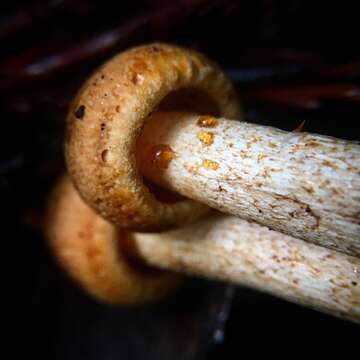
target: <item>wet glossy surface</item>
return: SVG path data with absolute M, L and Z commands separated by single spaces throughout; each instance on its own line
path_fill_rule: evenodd
M 0 112 L 3 120 L 1 125 L 0 192 L 4 212 L 2 240 L 9 246 L 12 261 L 10 278 L 15 289 L 10 298 L 16 306 L 10 314 L 15 320 L 15 342 L 10 357 L 28 358 L 46 356 L 50 359 L 102 360 L 123 359 L 190 359 L 198 358 L 223 359 L 263 353 L 279 358 L 304 352 L 307 357 L 312 351 L 322 354 L 341 352 L 341 357 L 353 357 L 359 342 L 359 327 L 244 288 L 238 288 L 226 327 L 224 341 L 213 349 L 210 345 L 208 310 L 217 308 L 207 286 L 198 281 L 171 305 L 150 313 L 150 308 L 135 310 L 105 308 L 91 302 L 58 271 L 46 250 L 40 231 L 34 231 L 33 226 L 39 224 L 47 192 L 51 184 L 63 170 L 63 123 L 69 102 L 85 77 L 112 54 L 128 46 L 155 40 L 164 40 L 194 47 L 206 53 L 221 64 L 235 83 L 244 102 L 247 120 L 292 131 L 305 119 L 304 130 L 355 140 L 360 140 L 359 115 L 359 97 L 346 92 L 359 82 L 359 51 L 355 45 L 358 31 L 358 12 L 348 4 L 327 2 L 325 12 L 323 2 L 305 1 L 292 1 L 285 5 L 272 1 L 203 1 L 174 2 L 153 0 L 127 2 L 79 1 L 42 1 L 27 3 L 14 1 L 2 4 L 0 35 L 2 44 Z M 224 292 L 209 284 L 220 303 L 224 301 Z M 311 91 L 319 82 L 332 87 L 332 96 L 324 87 Z M 200 347 L 193 346 L 194 338 L 199 339 Z M 297 88 L 305 83 L 299 95 Z

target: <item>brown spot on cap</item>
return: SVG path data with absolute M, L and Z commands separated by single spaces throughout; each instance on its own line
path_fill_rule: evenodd
M 144 80 L 144 76 L 138 73 L 134 73 L 131 78 L 131 82 L 135 85 L 142 84 Z
M 107 161 L 108 151 L 107 149 L 106 149 L 102 151 L 101 156 L 102 161 L 105 162 Z
M 149 52 L 156 52 L 154 53 L 159 52 L 161 51 L 159 47 L 156 45 L 152 45 L 154 46 L 151 46 L 149 50 L 151 51 Z
M 82 119 L 84 117 L 85 113 L 85 107 L 84 105 L 80 105 L 75 112 L 75 117 L 78 119 Z

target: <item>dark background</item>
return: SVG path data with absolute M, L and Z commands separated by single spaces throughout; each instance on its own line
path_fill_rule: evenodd
M 318 353 L 322 355 L 341 351 L 343 356 L 357 349 L 360 337 L 359 326 L 324 315 L 245 288 L 232 288 L 222 284 L 200 280 L 191 280 L 173 296 L 162 303 L 137 309 L 111 308 L 95 303 L 74 286 L 56 266 L 48 252 L 41 228 L 41 221 L 47 194 L 53 182 L 64 170 L 62 151 L 64 120 L 68 105 L 76 90 L 94 68 L 112 55 L 130 46 L 157 40 L 177 43 L 198 49 L 219 62 L 234 82 L 243 103 L 247 120 L 293 130 L 305 120 L 305 130 L 355 140 L 360 140 L 359 116 L 360 112 L 360 61 L 358 12 L 349 2 L 250 0 L 226 1 L 185 0 L 181 1 L 150 0 L 116 1 L 64 0 L 2 1 L 0 21 L 0 112 L 1 118 L 0 167 L 0 191 L 3 213 L 3 240 L 11 265 L 5 276 L 16 289 L 5 289 L 15 307 L 10 314 L 16 329 L 10 331 L 16 342 L 10 358 L 89 359 L 217 359 L 262 354 L 278 357 Z

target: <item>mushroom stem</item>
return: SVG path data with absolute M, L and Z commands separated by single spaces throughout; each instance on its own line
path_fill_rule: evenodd
M 360 323 L 360 259 L 296 239 L 234 216 L 216 213 L 178 229 L 159 233 L 136 233 L 117 228 L 94 212 L 81 198 L 68 177 L 64 177 L 55 188 L 49 202 L 46 225 L 46 231 L 50 246 L 59 264 L 85 289 L 96 298 L 104 302 L 122 304 L 139 304 L 156 300 L 171 292 L 180 280 L 176 273 L 145 271 L 146 267 L 137 265 L 146 263 L 161 268 L 223 280 L 256 288 L 290 301 Z
M 133 239 L 138 255 L 149 264 L 163 268 L 227 281 L 252 287 L 294 302 L 337 316 L 360 322 L 360 259 L 350 256 L 296 239 L 286 235 L 270 230 L 263 226 L 245 221 L 233 216 L 221 214 L 214 214 L 197 222 L 175 230 L 156 234 L 150 233 L 134 233 Z
M 194 200 L 214 208 L 269 227 L 280 232 L 355 256 L 360 258 L 360 147 L 357 143 L 319 135 L 302 132 L 287 132 L 271 127 L 257 125 L 244 122 L 179 112 L 156 112 L 149 118 L 138 141 L 138 162 L 141 172 L 152 181 Z

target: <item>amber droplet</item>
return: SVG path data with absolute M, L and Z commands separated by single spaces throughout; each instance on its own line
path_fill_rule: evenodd
M 171 161 L 175 158 L 175 154 L 174 152 L 169 145 L 165 144 L 158 144 L 160 145 L 155 145 L 151 150 L 151 162 L 157 166 L 164 169 L 168 168 L 169 165 Z
M 203 144 L 207 145 L 211 145 L 213 143 L 214 139 L 214 134 L 210 132 L 203 131 L 203 132 L 198 133 L 197 137 Z
M 200 127 L 205 127 L 212 128 L 217 126 L 218 124 L 218 120 L 215 118 L 208 116 L 201 116 L 197 121 L 197 125 Z
M 211 170 L 217 170 L 219 168 L 219 164 L 217 162 L 210 160 L 207 159 L 203 160 L 202 164 L 204 168 Z

